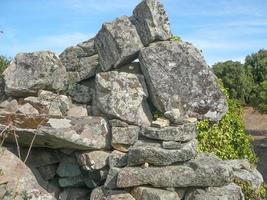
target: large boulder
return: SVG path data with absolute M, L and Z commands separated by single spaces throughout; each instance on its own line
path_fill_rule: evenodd
M 5 84 L 4 79 L 0 74 L 0 101 L 2 101 L 5 93 Z
M 174 187 L 218 187 L 226 185 L 231 180 L 231 174 L 232 170 L 222 161 L 215 157 L 203 156 L 202 155 L 196 159 L 190 161 L 186 164 L 182 165 L 175 165 L 163 167 L 150 167 L 146 168 L 134 167 L 126 167 L 118 171 L 116 184 L 118 188 L 126 188 L 136 186 L 146 185 L 150 185 L 154 187 L 159 187 L 163 188 Z
M 20 96 L 35 95 L 39 90 L 43 89 L 45 90 L 60 91 L 64 90 L 67 83 L 67 73 L 65 68 L 55 54 L 49 51 L 41 51 L 43 52 L 25 53 L 17 54 L 14 60 L 10 64 L 8 68 L 4 71 L 5 87 L 5 91 L 7 95 L 14 96 Z
M 117 67 L 129 63 L 137 58 L 139 50 L 143 47 L 142 43 L 135 27 L 131 22 L 128 17 L 125 16 L 118 18 L 112 22 L 103 24 L 102 28 L 97 35 L 95 41 L 95 46 L 98 52 L 100 64 L 103 71 L 106 71 L 114 67 Z
M 225 98 L 216 81 L 216 77 L 211 71 L 198 50 L 189 43 L 173 41 L 165 41 L 152 44 L 148 47 L 141 50 L 139 57 L 142 70 L 146 80 L 151 97 L 153 103 L 159 111 L 164 112 L 179 108 L 182 115 L 187 115 L 197 117 L 200 119 L 206 118 L 215 121 L 220 120 L 227 110 L 227 106 Z
M 133 13 L 133 17 L 132 20 L 135 25 L 139 35 L 144 45 L 146 46 L 151 43 L 155 41 L 167 40 L 170 39 L 171 35 L 170 27 L 168 18 L 163 6 L 158 0 L 144 0 L 134 9 Z
M 130 74 L 123 72 L 110 71 L 97 74 L 96 79 L 96 100 L 97 108 L 103 113 L 112 117 L 121 119 L 132 124 L 143 126 L 149 126 L 152 117 L 150 112 L 148 106 L 146 99 L 148 95 L 144 79 L 142 75 Z
M 94 47 L 94 38 L 90 40 L 89 40 L 75 46 L 70 47 L 64 50 L 59 56 L 60 59 L 63 64 L 66 68 L 70 75 L 71 80 L 69 81 L 78 82 L 91 77 L 94 76 L 99 65 L 97 52 L 96 51 Z
M 4 200 L 11 200 L 9 199 L 19 200 L 28 198 L 34 200 L 40 200 L 44 199 L 49 200 L 55 200 L 55 198 L 53 197 L 40 186 L 29 168 L 18 158 L 12 153 L 6 149 L 0 147 L 0 164 L 1 162 L 0 171 L 0 198 Z
M 185 199 L 186 200 L 229 200 L 243 200 L 245 199 L 241 189 L 240 187 L 232 183 L 228 185 L 223 187 L 211 187 L 204 189 L 193 189 L 186 194 Z

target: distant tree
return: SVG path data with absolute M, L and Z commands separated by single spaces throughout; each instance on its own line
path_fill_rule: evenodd
M 262 50 L 264 49 L 260 50 L 256 53 L 250 55 L 246 57 L 244 66 L 247 72 L 252 74 L 254 81 L 257 84 L 259 84 L 264 81 L 267 80 L 267 50 Z
M 249 100 L 250 94 L 253 88 L 253 80 L 250 74 L 245 72 L 246 71 L 243 65 L 239 62 L 229 61 L 225 61 L 227 62 L 222 62 L 218 63 L 213 66 L 213 70 L 217 77 L 221 79 L 225 88 L 228 90 L 230 97 L 238 100 L 242 103 L 249 103 Z

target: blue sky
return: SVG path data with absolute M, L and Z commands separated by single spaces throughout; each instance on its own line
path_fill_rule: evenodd
M 67 47 L 88 39 L 96 34 L 100 28 L 102 23 L 111 21 L 117 17 L 124 15 L 130 16 L 134 7 L 141 1 L 139 0 L 0 0 L 0 30 L 5 31 L 0 36 L 0 55 L 13 57 L 20 52 L 27 52 L 43 50 L 51 50 L 57 53 L 61 52 Z M 202 50 L 209 65 L 216 63 L 214 62 L 229 60 L 229 59 L 243 61 L 246 55 L 257 51 L 262 48 L 267 49 L 267 0 L 162 0 L 170 19 L 172 31 L 173 35 L 179 35 L 183 40 L 191 42 L 196 46 Z

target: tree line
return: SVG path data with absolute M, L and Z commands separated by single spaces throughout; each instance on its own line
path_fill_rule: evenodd
M 258 110 L 262 112 L 267 113 L 267 50 L 262 49 L 257 52 L 250 55 L 246 56 L 244 64 L 240 63 L 241 62 L 229 61 L 216 63 L 212 68 L 217 77 L 222 80 L 224 86 L 228 91 L 230 98 L 238 100 L 241 104 L 251 106 Z

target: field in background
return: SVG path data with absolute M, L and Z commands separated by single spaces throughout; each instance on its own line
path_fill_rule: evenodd
M 254 140 L 254 149 L 256 153 L 259 158 L 258 169 L 263 175 L 264 176 L 265 184 L 267 184 L 267 114 L 262 114 L 250 107 L 246 107 L 244 110 L 244 118 L 246 126 L 246 130 L 253 136 Z

